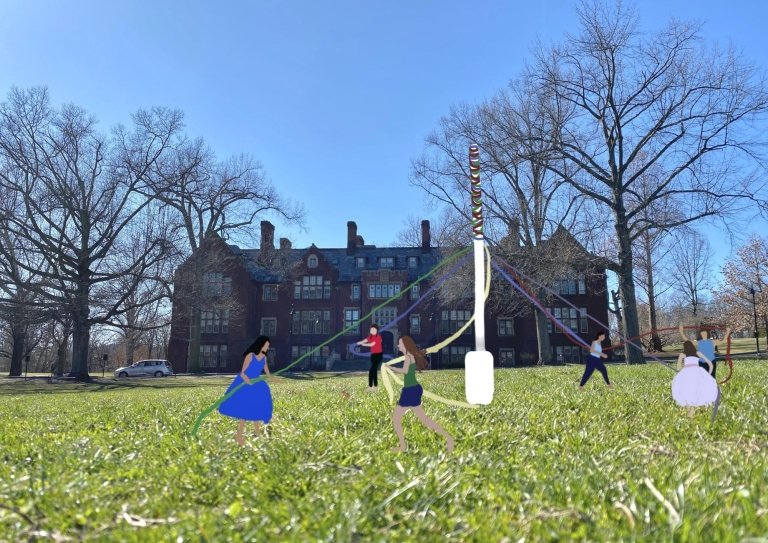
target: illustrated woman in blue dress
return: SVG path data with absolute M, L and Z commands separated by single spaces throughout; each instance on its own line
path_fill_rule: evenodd
M 404 387 L 392 417 L 393 425 L 399 441 L 399 447 L 393 448 L 393 452 L 405 452 L 407 448 L 404 436 L 402 421 L 403 415 L 411 409 L 422 424 L 446 438 L 448 452 L 452 451 L 454 446 L 454 438 L 438 424 L 427 416 L 421 405 L 421 399 L 423 392 L 421 385 L 417 382 L 416 375 L 417 364 L 420 370 L 426 368 L 428 364 L 422 353 L 418 349 L 410 336 L 402 336 L 398 342 L 398 348 L 404 355 L 403 368 L 392 366 L 388 367 L 393 371 L 404 374 Z
M 244 445 L 243 433 L 247 421 L 253 421 L 255 436 L 260 434 L 262 424 L 268 424 L 272 418 L 273 410 L 273 403 L 269 385 L 263 380 L 253 383 L 252 380 L 258 379 L 264 370 L 267 377 L 271 376 L 267 363 L 267 354 L 271 341 L 265 336 L 261 336 L 243 353 L 244 359 L 242 369 L 228 388 L 225 395 L 245 381 L 246 386 L 239 388 L 233 395 L 222 402 L 218 409 L 221 414 L 240 420 L 235 440 L 240 446 Z

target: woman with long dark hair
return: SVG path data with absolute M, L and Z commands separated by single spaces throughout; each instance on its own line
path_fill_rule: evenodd
M 719 398 L 719 389 L 716 381 L 712 375 L 714 368 L 712 362 L 700 351 L 696 347 L 692 341 L 688 340 L 683 343 L 683 351 L 678 358 L 678 366 L 680 370 L 672 381 L 672 395 L 677 404 L 688 409 L 689 416 L 693 414 L 693 408 L 714 404 Z M 704 361 L 707 366 L 707 370 L 700 367 L 700 359 Z
M 253 384 L 251 380 L 259 379 L 263 371 L 267 377 L 271 376 L 267 363 L 266 355 L 271 342 L 267 336 L 260 336 L 243 353 L 244 359 L 241 371 L 228 388 L 225 395 L 244 382 L 247 386 L 242 387 L 220 405 L 218 409 L 221 414 L 240 420 L 235 438 L 236 442 L 240 445 L 244 445 L 243 432 L 247 421 L 253 421 L 255 435 L 259 435 L 261 431 L 261 424 L 268 424 L 271 420 L 273 412 L 273 405 L 270 387 L 263 379 Z
M 423 425 L 446 438 L 446 445 L 449 452 L 454 449 L 454 438 L 438 424 L 426 415 L 421 405 L 423 390 L 416 378 L 416 368 L 425 369 L 428 365 L 423 352 L 418 349 L 410 336 L 402 336 L 398 342 L 398 348 L 404 355 L 403 368 L 392 366 L 388 367 L 393 371 L 404 374 L 404 387 L 392 417 L 393 425 L 399 441 L 399 446 L 392 450 L 396 452 L 405 452 L 407 447 L 404 437 L 402 418 L 407 411 L 411 410 Z
M 590 353 L 587 359 L 585 370 L 580 383 L 579 390 L 584 391 L 584 386 L 593 374 L 595 370 L 599 371 L 602 375 L 606 384 L 610 388 L 614 387 L 609 380 L 606 367 L 602 360 L 608 357 L 602 351 L 602 341 L 606 340 L 606 335 L 604 331 L 599 331 L 596 335 L 590 347 Z

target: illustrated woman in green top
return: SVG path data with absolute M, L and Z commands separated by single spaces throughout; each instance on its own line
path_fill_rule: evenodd
M 448 452 L 452 451 L 454 447 L 454 440 L 452 436 L 434 421 L 427 416 L 421 405 L 423 390 L 416 378 L 416 368 L 423 369 L 427 368 L 427 362 L 422 352 L 418 350 L 411 336 L 402 336 L 398 343 L 398 348 L 404 355 L 403 368 L 392 366 L 388 367 L 393 371 L 404 374 L 404 387 L 392 418 L 394 429 L 398 437 L 399 447 L 392 448 L 394 452 L 405 452 L 407 448 L 404 436 L 402 421 L 403 416 L 408 410 L 412 410 L 421 423 L 446 438 Z

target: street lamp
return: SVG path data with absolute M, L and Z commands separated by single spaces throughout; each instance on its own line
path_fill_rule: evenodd
M 754 317 L 754 338 L 755 336 L 757 354 L 759 355 L 760 353 L 759 340 L 758 325 L 756 307 L 756 300 L 755 296 L 756 292 L 752 285 L 750 288 L 750 293 L 752 297 Z

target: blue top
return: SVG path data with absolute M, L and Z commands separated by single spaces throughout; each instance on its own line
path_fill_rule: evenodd
M 697 347 L 699 352 L 700 352 L 712 362 L 714 361 L 716 356 L 715 351 L 714 341 L 710 339 L 700 339 L 697 343 Z

